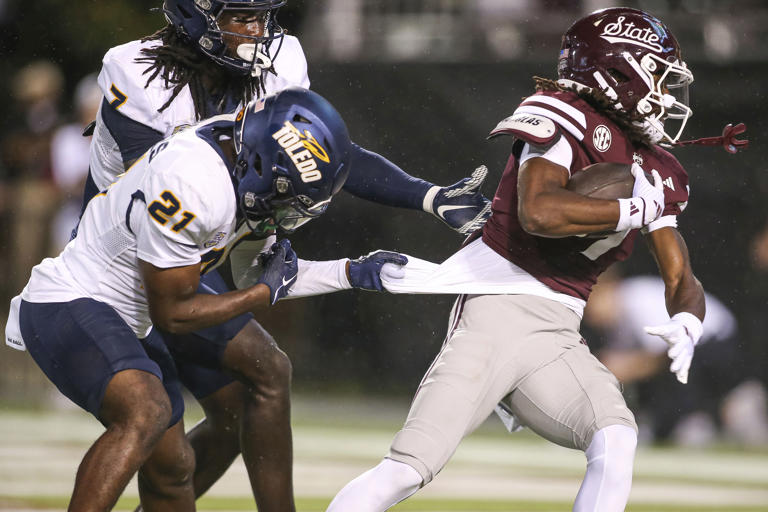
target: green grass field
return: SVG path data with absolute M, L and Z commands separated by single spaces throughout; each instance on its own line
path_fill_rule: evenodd
M 431 484 L 394 510 L 405 512 L 569 511 L 584 469 L 583 453 L 551 445 L 527 432 L 509 435 L 493 417 L 484 427 L 464 441 L 448 466 Z M 314 399 L 301 395 L 294 402 L 295 487 L 299 511 L 323 511 L 335 493 L 348 481 L 380 461 L 406 412 L 409 401 L 362 401 L 358 398 Z M 637 455 L 633 487 L 628 512 L 717 511 L 768 511 L 768 450 L 744 450 L 722 446 L 704 449 L 641 447 Z M 0 409 L 0 510 L 64 510 L 77 466 L 90 442 L 102 432 L 101 426 L 87 414 L 72 410 L 36 412 Z M 198 504 L 198 510 L 223 511 L 255 510 L 244 467 L 240 459 Z M 132 481 L 118 505 L 118 510 L 131 510 L 138 502 L 136 487 Z M 185 418 L 189 426 L 199 418 L 199 411 L 192 410 Z

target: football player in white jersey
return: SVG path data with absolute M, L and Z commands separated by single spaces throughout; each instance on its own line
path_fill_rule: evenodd
M 173 133 L 206 117 L 233 111 L 242 101 L 292 85 L 308 87 L 307 63 L 298 39 L 283 32 L 274 15 L 286 0 L 165 0 L 162 7 L 169 25 L 153 35 L 112 48 L 105 55 L 98 81 L 105 95 L 95 124 L 85 202 L 109 185 L 132 162 L 154 144 Z M 194 485 L 198 496 L 206 491 L 224 472 L 241 451 L 260 510 L 291 510 L 293 505 L 280 506 L 292 495 L 289 401 L 290 363 L 281 351 L 278 358 L 256 360 L 257 348 L 273 342 L 248 313 L 214 328 L 183 336 L 166 336 L 166 341 L 178 366 L 181 380 L 202 405 L 207 417 L 189 433 L 197 461 Z M 484 169 L 449 187 L 439 187 L 409 175 L 384 158 L 353 144 L 349 177 L 343 188 L 357 196 L 391 206 L 421 209 L 433 214 L 461 233 L 468 233 L 480 227 L 491 210 L 489 202 L 478 192 L 486 173 Z M 227 287 L 215 271 L 204 276 L 202 283 L 215 292 L 226 293 Z M 226 347 L 239 350 L 238 367 L 230 368 L 222 357 Z
M 275 243 L 275 231 L 289 232 L 323 213 L 348 176 L 351 146 L 343 120 L 327 101 L 306 89 L 290 88 L 261 100 L 253 100 L 236 114 L 218 116 L 155 145 L 115 183 L 88 203 L 76 236 L 57 258 L 48 258 L 35 267 L 22 294 L 14 299 L 6 338 L 18 348 L 24 345 L 43 371 L 61 392 L 97 418 L 107 429 L 87 452 L 78 470 L 69 510 L 96 511 L 110 510 L 135 472 L 139 469 L 139 490 L 145 510 L 194 510 L 193 470 L 194 456 L 183 429 L 183 403 L 176 367 L 157 327 L 168 333 L 180 334 L 211 327 L 289 295 L 302 296 L 354 287 L 380 288 L 379 271 L 384 262 L 405 263 L 403 256 L 381 251 L 354 261 L 311 262 L 298 259 L 286 239 Z M 243 289 L 220 294 L 198 292 L 199 278 L 246 238 L 265 248 L 257 262 L 234 270 Z M 286 359 L 272 339 L 264 333 L 267 342 L 255 348 L 259 360 Z M 280 504 L 281 510 L 292 508 L 291 500 Z M 224 352 L 223 358 L 239 357 L 237 353 Z M 241 372 L 259 372 L 258 368 L 241 368 Z M 232 367 L 245 362 L 230 361 Z

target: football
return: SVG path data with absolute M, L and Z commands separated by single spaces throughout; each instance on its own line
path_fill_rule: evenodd
M 574 173 L 565 187 L 569 190 L 596 199 L 615 199 L 632 197 L 634 178 L 631 173 L 631 164 L 611 163 L 597 163 L 586 167 Z M 652 178 L 646 173 L 646 177 L 652 182 Z
M 605 162 L 590 165 L 574 173 L 567 184 L 566 189 L 592 198 L 612 200 L 632 197 L 634 182 L 634 177 L 631 173 L 632 164 L 611 163 Z M 584 236 L 587 238 L 601 238 L 614 232 L 595 232 Z M 646 171 L 645 176 L 653 184 L 653 177 Z

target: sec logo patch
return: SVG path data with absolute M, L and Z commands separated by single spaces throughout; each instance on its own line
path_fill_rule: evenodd
M 610 148 L 612 141 L 611 131 L 607 126 L 603 125 L 598 125 L 595 129 L 593 133 L 593 144 L 596 149 L 601 152 L 606 152 Z

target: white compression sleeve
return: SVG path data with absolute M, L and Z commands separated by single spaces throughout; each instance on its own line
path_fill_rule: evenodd
M 573 507 L 573 512 L 621 512 L 625 510 L 631 488 L 634 456 L 637 442 L 637 434 L 633 428 L 623 425 L 611 425 L 596 432 L 586 452 L 587 462 L 586 473 Z
M 336 496 L 328 507 L 326 512 L 383 512 L 416 492 L 422 484 L 422 477 L 414 468 L 407 464 L 385 458 L 380 464 L 349 482 Z
M 296 282 L 289 290 L 287 298 L 295 298 L 329 293 L 352 288 L 347 276 L 346 269 L 346 263 L 350 260 L 346 259 L 326 261 L 312 261 L 299 259 L 298 264 L 298 276 Z
M 347 259 L 324 261 L 314 261 L 298 259 L 298 276 L 296 282 L 290 289 L 286 298 L 294 298 L 324 294 L 351 288 L 346 272 Z M 241 243 L 231 251 L 229 255 L 233 279 L 237 288 L 241 289 L 253 286 L 261 275 L 261 269 L 258 264 L 258 255 L 266 248 L 270 247 L 275 240 L 274 236 L 262 241 L 247 241 Z

